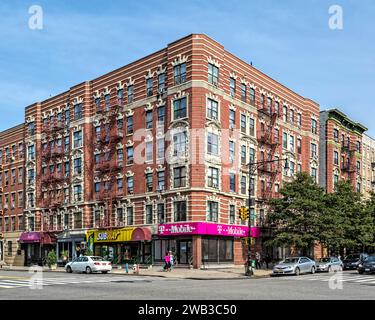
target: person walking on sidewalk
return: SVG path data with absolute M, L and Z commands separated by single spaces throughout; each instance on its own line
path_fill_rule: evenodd
M 175 263 L 174 259 L 175 261 L 174 256 L 172 252 L 173 251 L 169 251 L 170 261 L 170 265 L 172 270 L 174 267 L 174 261 Z
M 260 259 L 261 261 L 261 256 L 259 252 L 256 252 L 255 256 L 256 260 L 256 269 L 261 269 L 261 265 L 260 261 L 261 263 Z
M 170 261 L 170 257 L 169 252 L 166 252 L 165 257 L 164 255 L 164 260 L 165 264 L 164 269 L 166 271 L 170 271 L 171 265 Z

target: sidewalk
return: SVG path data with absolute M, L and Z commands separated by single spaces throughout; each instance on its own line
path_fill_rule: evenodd
M 149 269 L 140 269 L 138 274 L 131 269 L 129 269 L 129 273 L 125 273 L 125 269 L 120 269 L 114 268 L 111 273 L 112 274 L 128 276 L 149 276 L 176 279 L 208 280 L 221 280 L 248 279 L 248 277 L 244 275 L 244 266 L 221 269 L 208 269 L 202 270 L 200 269 L 176 268 L 169 272 L 164 271 L 161 266 L 154 266 Z M 271 270 L 254 270 L 254 278 L 260 278 L 269 277 L 271 273 Z M 3 266 L 0 271 L 29 271 L 29 267 Z M 65 272 L 64 268 L 58 268 L 55 270 L 51 270 L 47 267 L 43 267 L 43 272 Z

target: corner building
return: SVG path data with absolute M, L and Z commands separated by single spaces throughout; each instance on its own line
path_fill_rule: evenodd
M 162 263 L 165 252 L 172 249 L 180 265 L 199 267 L 221 264 L 243 264 L 247 257 L 248 222 L 239 220 L 239 207 L 246 205 L 250 183 L 254 192 L 255 206 L 251 213 L 254 251 L 267 253 L 276 258 L 286 254 L 281 248 L 266 249 L 262 243 L 272 231 L 264 227 L 267 214 L 266 199 L 278 196 L 283 182 L 291 180 L 294 174 L 300 171 L 309 172 L 318 183 L 319 105 L 297 94 L 228 52 L 218 43 L 203 34 L 193 34 L 170 44 L 166 48 L 96 79 L 76 85 L 66 92 L 26 108 L 25 122 L 26 166 L 27 175 L 25 212 L 26 232 L 20 237 L 30 255 L 39 260 L 53 246 L 74 256 L 86 245 L 98 254 L 111 258 L 115 262 Z M 250 179 L 248 162 L 261 162 L 254 175 Z M 284 170 L 286 159 L 290 170 Z M 270 164 L 261 161 L 278 160 Z

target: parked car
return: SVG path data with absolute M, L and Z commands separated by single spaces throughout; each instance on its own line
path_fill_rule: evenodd
M 312 260 L 306 257 L 289 257 L 274 266 L 273 271 L 273 275 L 288 274 L 294 274 L 298 276 L 299 274 L 304 273 L 310 273 L 314 274 L 316 270 L 316 266 L 315 261 Z
M 343 261 L 343 270 L 353 270 L 357 269 L 359 264 L 365 260 L 368 256 L 368 254 L 364 253 L 359 253 L 357 254 L 351 254 L 345 257 L 345 258 Z
M 359 264 L 358 267 L 358 272 L 359 274 L 368 273 L 375 273 L 375 255 L 371 255 L 364 259 L 364 261 Z
M 318 260 L 320 261 L 316 263 L 316 271 L 325 272 L 342 271 L 343 267 L 343 263 L 339 258 L 335 257 L 325 257 Z
M 112 265 L 110 261 L 105 261 L 102 257 L 96 256 L 83 256 L 76 258 L 72 261 L 67 263 L 65 267 L 66 272 L 70 273 L 75 272 L 84 272 L 89 274 L 93 272 L 97 272 L 106 273 L 110 272 L 112 269 Z

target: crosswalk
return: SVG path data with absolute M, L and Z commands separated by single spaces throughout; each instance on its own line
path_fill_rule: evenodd
M 3 289 L 24 288 L 27 287 L 33 289 L 43 288 L 45 286 L 63 285 L 78 284 L 103 283 L 122 283 L 129 282 L 127 283 L 142 282 L 149 282 L 149 280 L 145 280 L 140 278 L 133 277 L 128 279 L 124 279 L 124 277 L 92 277 L 90 276 L 86 278 L 80 277 L 69 277 L 47 278 L 43 277 L 41 278 L 24 278 L 8 277 L 4 278 L 0 277 L 0 290 Z
M 286 280 L 309 281 L 317 281 L 324 282 L 335 281 L 345 283 L 345 282 L 349 283 L 366 284 L 375 284 L 375 275 L 369 275 L 364 274 L 364 275 L 348 273 L 337 272 L 337 273 L 324 274 L 304 275 L 297 277 L 291 277 L 289 276 L 281 278 Z

